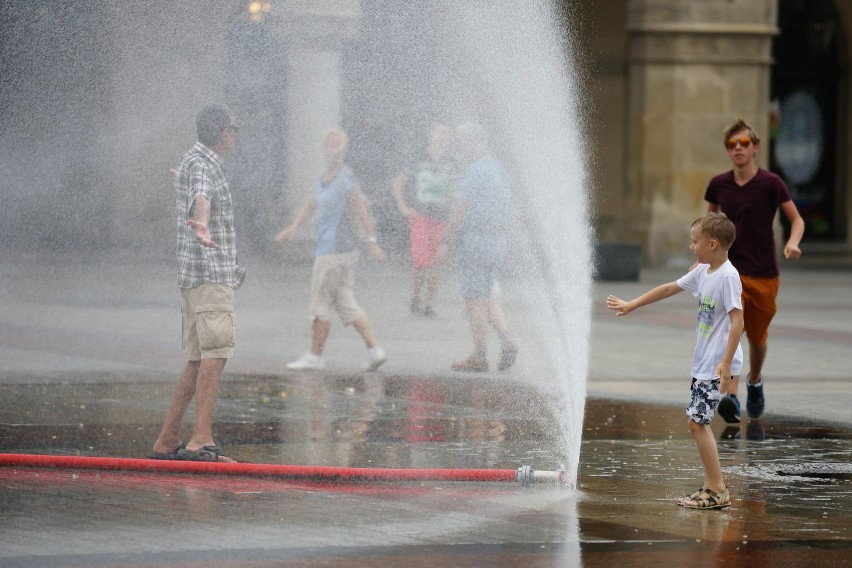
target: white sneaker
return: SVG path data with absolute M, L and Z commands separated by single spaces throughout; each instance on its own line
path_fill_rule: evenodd
M 372 372 L 379 368 L 387 360 L 387 356 L 384 350 L 381 347 L 377 346 L 368 350 L 366 359 L 362 367 L 362 371 L 367 372 Z
M 287 364 L 287 368 L 293 370 L 319 370 L 325 368 L 325 362 L 323 358 L 310 352 L 306 352 L 297 360 Z

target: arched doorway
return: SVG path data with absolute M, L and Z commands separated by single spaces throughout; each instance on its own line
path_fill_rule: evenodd
M 771 77 L 770 168 L 784 178 L 806 223 L 805 240 L 812 243 L 844 243 L 847 237 L 847 199 L 843 135 L 846 122 L 844 114 L 842 62 L 845 45 L 840 17 L 832 0 L 780 0 L 778 22 L 780 33 L 773 42 L 773 57 L 775 61 Z

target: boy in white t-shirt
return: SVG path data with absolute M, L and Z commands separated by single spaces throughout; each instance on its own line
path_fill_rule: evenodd
M 699 305 L 696 331 L 697 341 L 693 355 L 691 401 L 686 410 L 689 428 L 698 448 L 704 471 L 704 484 L 699 490 L 678 500 L 679 505 L 690 508 L 703 509 L 727 507 L 732 503 L 723 478 L 715 438 L 709 426 L 723 393 L 727 392 L 731 378 L 741 372 L 743 358 L 740 340 L 743 328 L 742 295 L 741 281 L 737 271 L 728 259 L 728 251 L 736 236 L 734 224 L 723 213 L 709 213 L 692 224 L 690 250 L 694 251 L 698 264 L 690 272 L 676 281 L 661 285 L 635 299 L 628 302 L 611 295 L 607 297 L 607 306 L 619 316 L 625 315 L 640 307 L 672 296 L 684 290 L 699 298 Z

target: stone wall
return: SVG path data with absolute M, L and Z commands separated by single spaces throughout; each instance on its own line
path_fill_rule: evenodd
M 767 132 L 772 38 L 777 32 L 775 25 L 775 0 L 709 0 L 698 3 L 687 0 L 629 0 L 628 4 L 627 137 L 627 182 L 619 239 L 641 243 L 649 264 L 684 264 L 688 262 L 688 239 L 690 223 L 707 209 L 702 196 L 710 177 L 730 167 L 722 142 L 722 129 L 741 115 L 760 132 Z M 759 155 L 760 166 L 767 165 Z

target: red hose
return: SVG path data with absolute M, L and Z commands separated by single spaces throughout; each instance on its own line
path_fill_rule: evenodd
M 517 481 L 518 472 L 514 470 L 450 469 L 396 469 L 308 466 L 242 463 L 226 463 L 95 457 L 16 454 L 0 454 L 0 466 L 133 471 L 193 473 L 260 477 L 309 478 L 329 480 L 386 480 L 403 481 L 426 480 L 464 481 Z

